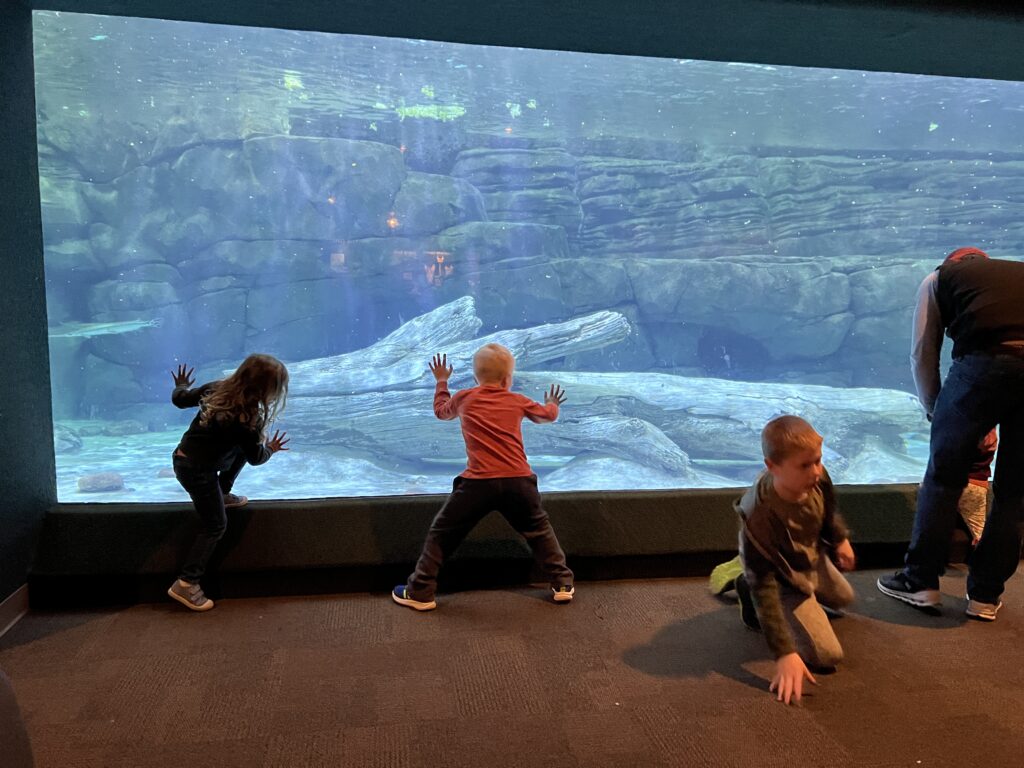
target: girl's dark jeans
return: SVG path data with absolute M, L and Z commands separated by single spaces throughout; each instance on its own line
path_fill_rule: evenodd
M 223 496 L 231 490 L 235 479 L 246 462 L 244 456 L 237 458 L 228 470 L 220 471 L 195 467 L 189 459 L 176 452 L 173 458 L 173 468 L 178 481 L 190 496 L 200 520 L 200 530 L 186 558 L 180 574 L 182 580 L 195 584 L 200 580 L 219 541 L 223 537 L 227 522 Z

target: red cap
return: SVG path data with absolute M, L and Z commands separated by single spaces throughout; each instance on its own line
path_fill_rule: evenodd
M 965 247 L 956 250 L 949 254 L 944 261 L 945 264 L 949 264 L 958 263 L 973 257 L 988 259 L 989 257 L 987 253 L 975 247 Z

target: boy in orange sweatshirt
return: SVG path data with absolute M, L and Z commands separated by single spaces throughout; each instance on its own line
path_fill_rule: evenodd
M 429 367 L 436 380 L 434 414 L 442 420 L 460 419 L 468 457 L 467 468 L 454 480 L 452 493 L 433 521 L 415 569 L 407 584 L 396 586 L 391 595 L 395 602 L 419 611 L 434 610 L 437 575 L 441 567 L 477 523 L 492 510 L 497 510 L 527 540 L 537 562 L 548 576 L 555 602 L 569 602 L 574 597 L 573 575 L 541 503 L 535 475 L 527 462 L 521 431 L 523 417 L 537 423 L 554 422 L 565 397 L 561 388 L 554 384 L 545 394 L 544 406 L 510 390 L 516 360 L 507 348 L 493 343 L 481 347 L 474 356 L 474 373 L 478 386 L 450 395 L 447 384 L 453 370 L 445 356 L 435 355 Z

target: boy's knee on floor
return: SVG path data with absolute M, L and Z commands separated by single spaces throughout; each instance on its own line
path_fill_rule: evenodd
M 833 609 L 841 609 L 846 607 L 853 603 L 856 596 L 852 586 L 846 583 L 845 587 L 838 589 L 828 602 L 822 601 L 822 604 Z
M 844 655 L 842 647 L 837 641 L 833 643 L 815 643 L 810 650 L 809 657 L 806 662 L 809 666 L 826 669 L 836 667 L 843 661 Z

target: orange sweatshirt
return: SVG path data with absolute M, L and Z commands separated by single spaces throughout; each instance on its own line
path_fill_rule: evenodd
M 525 454 L 520 423 L 524 417 L 535 423 L 553 422 L 557 419 L 559 410 L 557 403 L 542 405 L 522 395 L 496 385 L 484 385 L 458 391 L 454 396 L 450 395 L 446 382 L 438 381 L 435 388 L 434 405 L 435 416 L 443 420 L 460 419 L 469 464 L 460 476 L 469 479 L 485 479 L 511 477 L 525 477 L 533 474 Z

